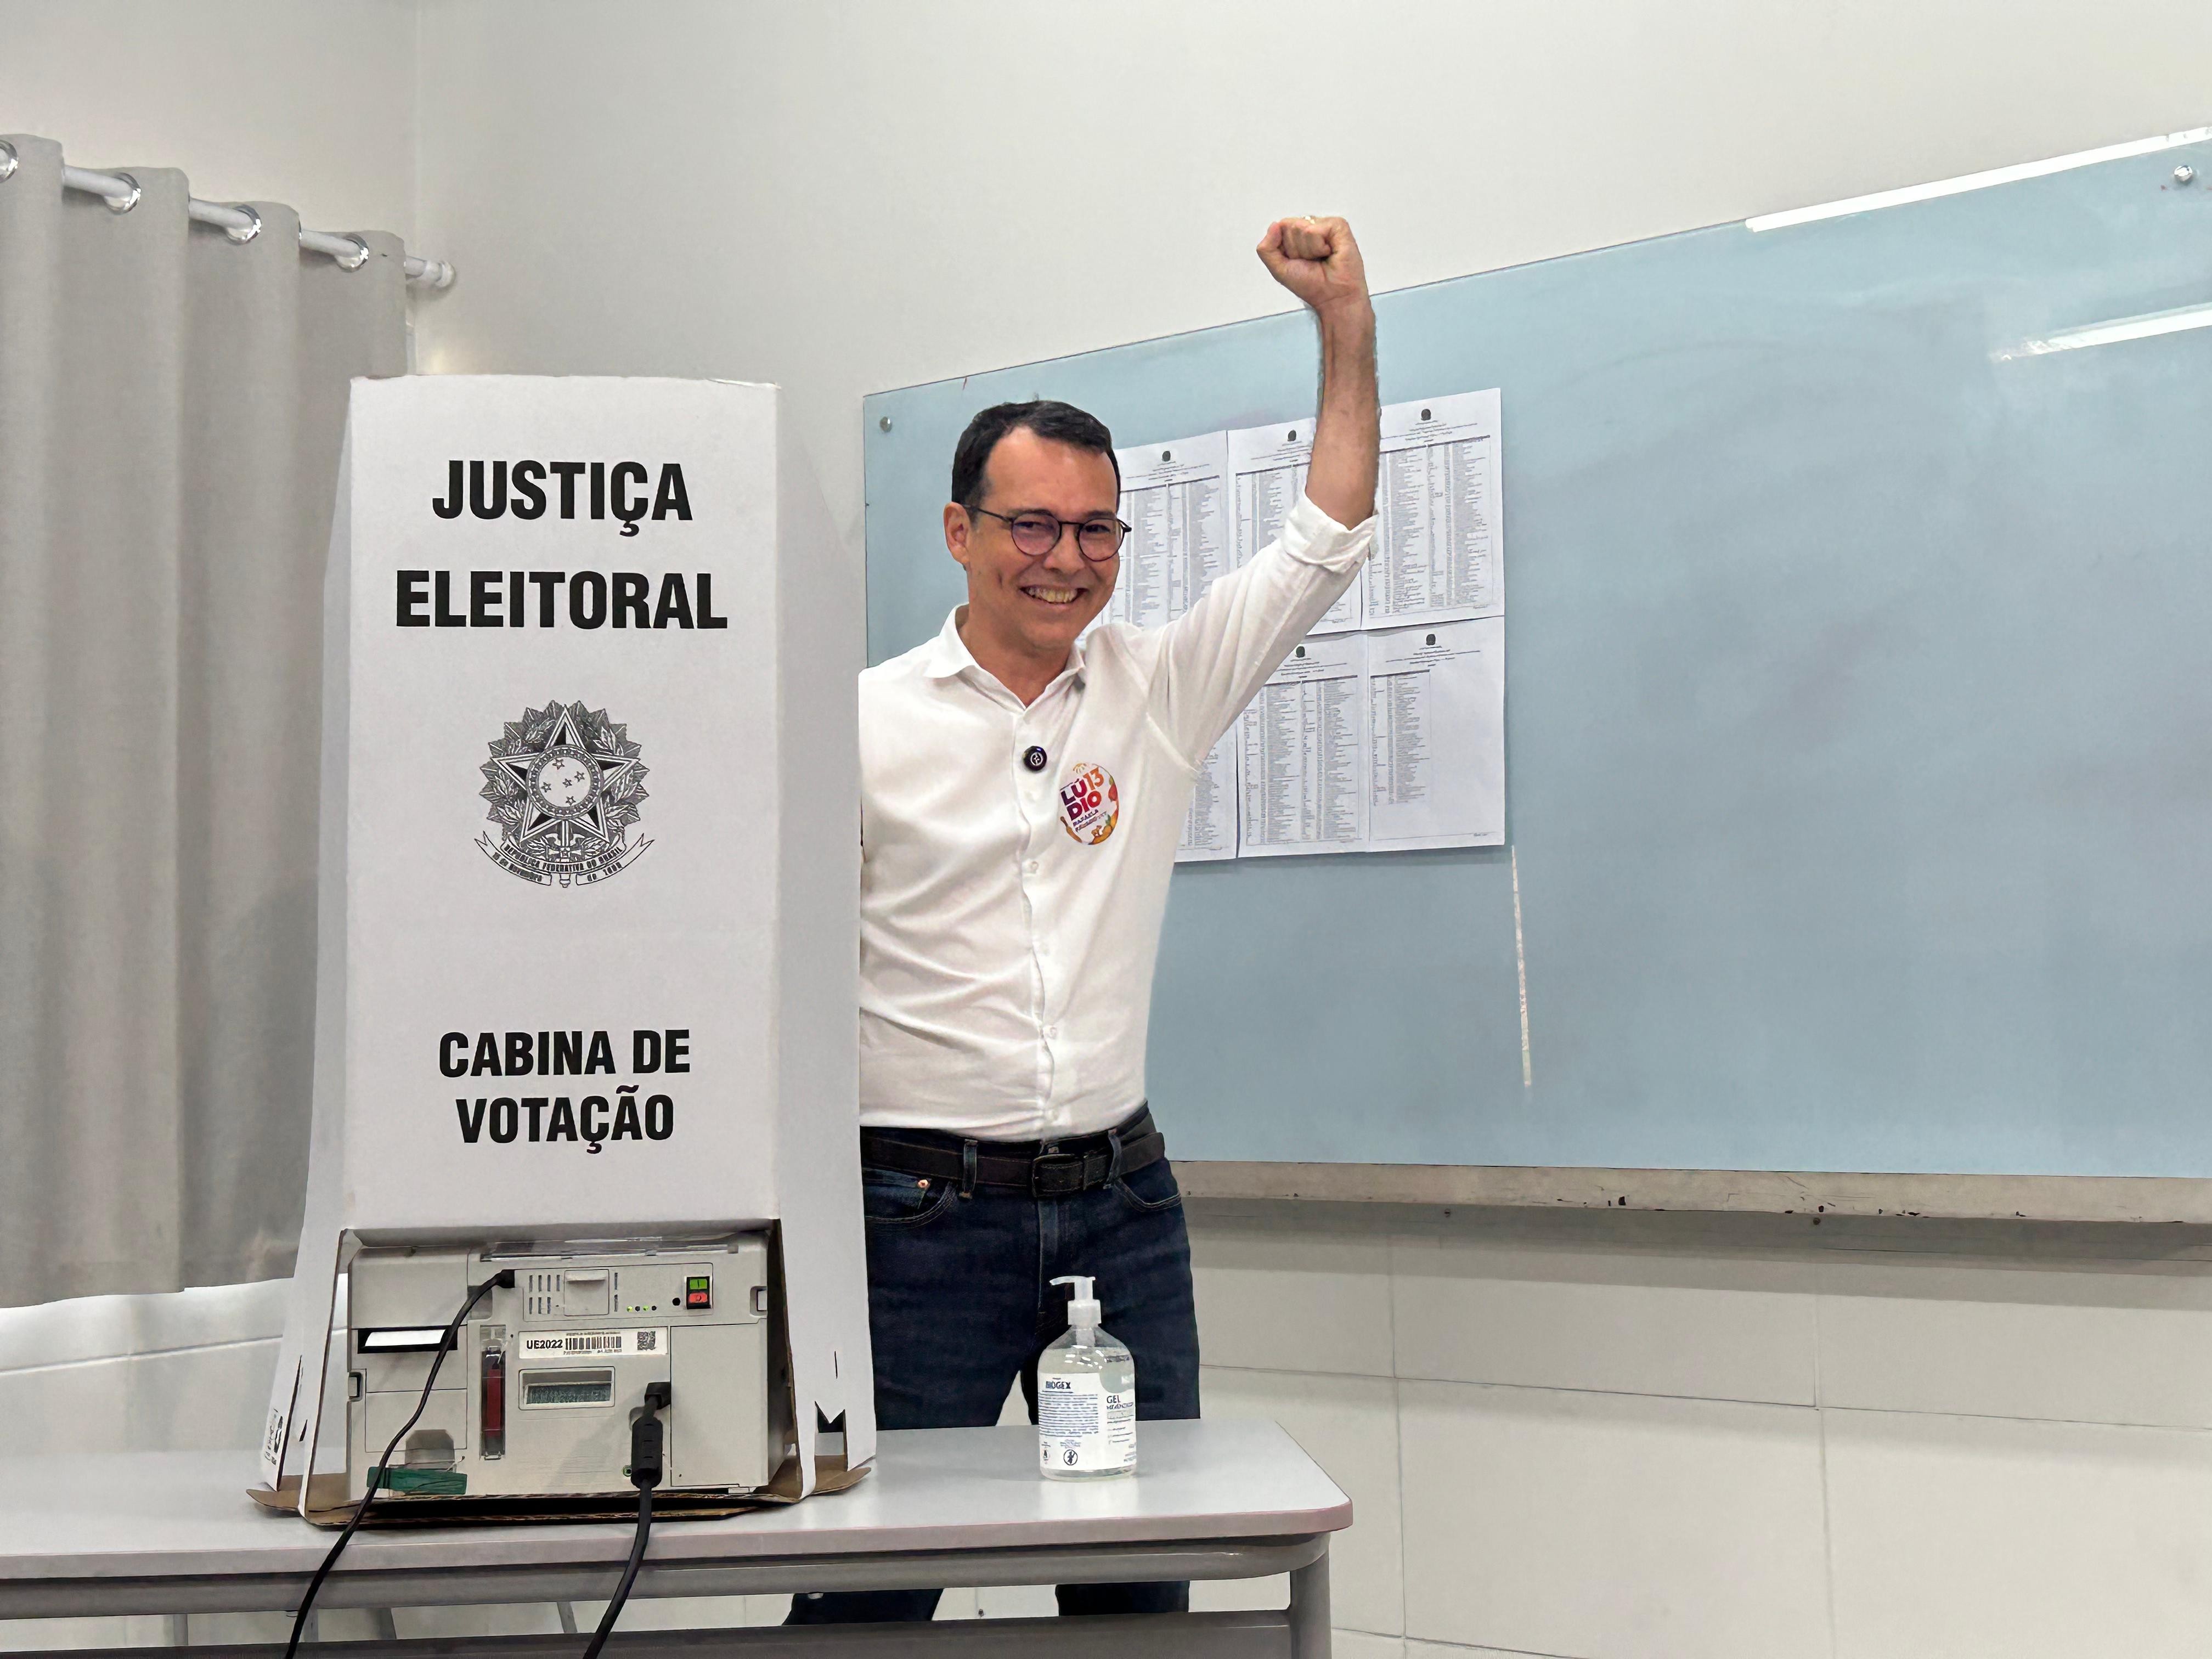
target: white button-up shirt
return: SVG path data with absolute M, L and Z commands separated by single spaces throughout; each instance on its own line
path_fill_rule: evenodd
M 1146 1048 L 1154 965 L 1174 858 L 1195 778 L 1213 744 L 1297 643 L 1349 585 L 1371 548 L 1373 520 L 1348 531 L 1302 497 L 1274 544 L 1213 585 L 1182 617 L 1157 629 L 1105 623 L 1074 645 L 1065 669 L 1028 707 L 973 659 L 951 616 L 938 637 L 860 676 L 863 858 L 860 896 L 860 1085 L 863 1125 L 934 1128 L 984 1139 L 1030 1140 L 1093 1133 L 1121 1121 L 1146 1099 Z

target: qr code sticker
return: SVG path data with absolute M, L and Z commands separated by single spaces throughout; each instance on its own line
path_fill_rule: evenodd
M 641 1330 L 636 1334 L 636 1347 L 639 1353 L 656 1351 L 659 1333 L 654 1330 Z

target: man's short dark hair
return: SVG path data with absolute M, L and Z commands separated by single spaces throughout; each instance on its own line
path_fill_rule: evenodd
M 972 511 L 980 506 L 987 487 L 986 468 L 989 456 L 1001 439 L 1015 429 L 1028 429 L 1044 439 L 1106 456 L 1114 465 L 1117 488 L 1121 478 L 1109 428 L 1093 416 L 1070 404 L 1052 399 L 995 404 L 975 414 L 956 446 L 951 471 L 951 500 Z

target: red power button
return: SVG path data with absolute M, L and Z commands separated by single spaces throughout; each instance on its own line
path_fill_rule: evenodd
M 707 1277 L 690 1277 L 686 1282 L 685 1306 L 690 1310 L 704 1310 L 711 1307 L 710 1279 Z

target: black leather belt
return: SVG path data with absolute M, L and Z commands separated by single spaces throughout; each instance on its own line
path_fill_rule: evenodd
M 1113 1131 L 1047 1141 L 1010 1142 L 969 1139 L 946 1133 L 919 1128 L 862 1129 L 861 1154 L 865 1165 L 951 1182 L 965 1191 L 981 1190 L 1022 1194 L 1038 1199 L 1064 1197 L 1099 1188 L 1117 1175 L 1127 1176 L 1166 1157 L 1164 1137 L 1155 1127 L 1147 1107 L 1141 1108 Z M 1121 1146 L 1117 1169 L 1113 1142 Z

